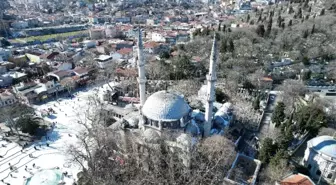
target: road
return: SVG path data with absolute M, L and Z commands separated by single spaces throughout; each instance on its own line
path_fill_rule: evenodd
M 268 137 L 273 138 L 273 140 L 276 135 L 274 133 L 275 125 L 271 123 L 272 114 L 276 105 L 277 101 L 277 92 L 275 91 L 271 91 L 269 96 L 270 98 L 265 110 L 264 116 L 262 119 L 261 125 L 258 133 L 257 136 L 261 139 Z

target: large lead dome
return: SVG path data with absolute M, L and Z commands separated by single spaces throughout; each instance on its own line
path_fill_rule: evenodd
M 157 121 L 176 121 L 189 114 L 190 110 L 189 106 L 184 99 L 184 98 L 177 94 L 165 91 L 160 91 L 151 95 L 146 101 L 142 109 L 142 112 L 144 116 L 145 116 L 149 119 Z

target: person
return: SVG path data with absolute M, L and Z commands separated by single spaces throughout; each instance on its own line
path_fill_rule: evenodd
M 34 149 L 37 150 L 37 148 L 38 147 L 34 146 Z
M 49 143 L 46 143 L 46 146 L 49 147 Z
M 35 163 L 31 166 L 35 167 Z

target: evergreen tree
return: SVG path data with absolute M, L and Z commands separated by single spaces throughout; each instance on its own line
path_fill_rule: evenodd
M 262 18 L 262 17 L 261 13 L 258 18 L 257 23 L 261 22 Z
M 234 43 L 232 39 L 229 41 L 229 44 L 228 51 L 232 53 L 234 52 L 234 47 L 235 49 L 234 44 Z
M 282 29 L 285 29 L 285 23 L 283 21 L 281 24 Z
M 258 95 L 253 102 L 253 106 L 254 110 L 259 110 L 260 108 L 260 96 Z
M 292 25 L 292 20 L 289 20 L 288 27 L 291 27 Z
M 256 32 L 259 36 L 264 37 L 265 33 L 265 29 L 263 24 L 260 25 L 259 24 L 256 30 Z
M 268 36 L 270 36 L 272 28 L 272 18 L 270 18 L 269 22 L 268 22 L 266 34 Z
M 309 30 L 305 30 L 303 33 L 303 37 L 302 35 L 303 38 L 307 38 L 309 34 L 308 31 Z
M 302 9 L 300 8 L 298 9 L 297 18 L 302 18 Z
M 325 8 L 323 8 L 320 13 L 320 17 L 321 16 L 325 15 Z
M 309 14 L 307 15 L 306 15 L 305 19 L 308 20 L 310 16 Z
M 309 0 L 305 0 L 303 7 L 306 8 L 310 7 L 309 6 Z
M 219 23 L 218 27 L 218 31 L 221 31 L 221 23 Z
M 291 126 L 288 126 L 282 135 L 280 139 L 279 146 L 280 149 L 287 150 L 294 138 L 293 133 L 294 132 L 293 125 L 289 125 Z
M 277 19 L 277 23 L 278 27 L 281 27 L 282 19 L 280 15 L 279 15 Z
M 312 9 L 312 7 L 310 5 L 307 11 L 310 13 Z
M 302 80 L 306 81 L 310 79 L 311 77 L 311 71 L 310 70 L 305 72 L 304 72 L 302 76 Z
M 221 45 L 220 49 L 221 53 L 225 53 L 228 51 L 227 47 L 228 49 L 227 44 L 227 40 L 226 39 L 222 39 L 221 44 Z
M 224 23 L 222 31 L 225 32 L 226 32 L 226 25 Z
M 248 23 L 250 20 L 250 14 L 247 14 L 247 17 L 246 22 Z
M 274 143 L 273 145 L 273 139 L 269 138 L 265 138 L 262 142 L 260 151 L 259 152 L 258 158 L 264 163 L 268 163 L 270 159 L 275 153 L 277 149 L 277 147 Z
M 282 102 L 278 102 L 275 108 L 274 112 L 272 116 L 272 122 L 276 124 L 275 125 L 276 127 L 280 126 L 282 122 L 283 122 L 285 118 L 285 114 L 284 112 L 285 108 L 285 104 Z
M 311 31 L 311 34 L 314 34 L 315 32 L 315 24 L 314 24 Z
M 292 6 L 290 5 L 288 10 L 288 14 L 290 14 L 294 13 L 294 10 Z

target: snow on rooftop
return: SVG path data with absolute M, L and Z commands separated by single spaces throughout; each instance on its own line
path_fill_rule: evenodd
M 100 56 L 96 59 L 102 61 L 108 60 L 113 58 L 111 57 L 113 56 L 106 55 L 98 55 Z

